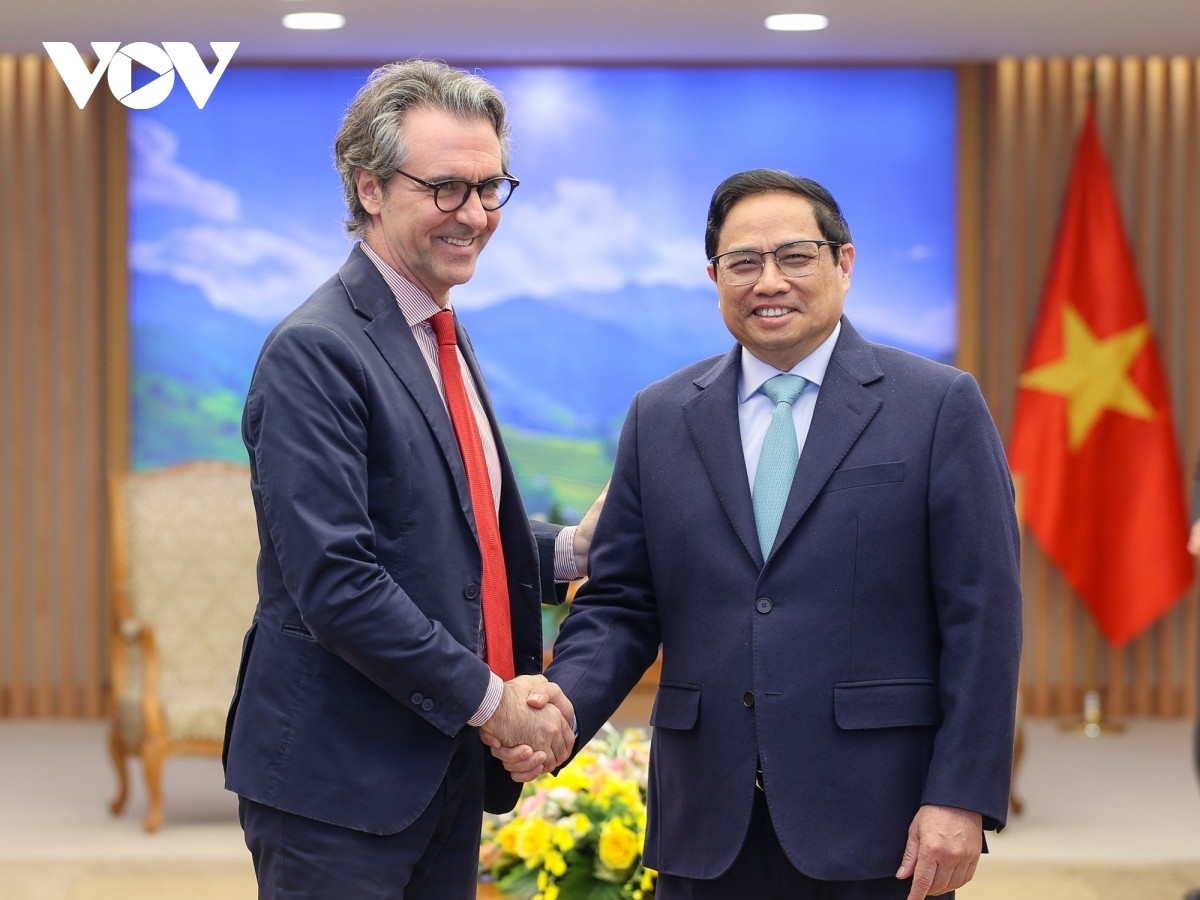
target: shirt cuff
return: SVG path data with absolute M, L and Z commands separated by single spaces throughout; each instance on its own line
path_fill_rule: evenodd
M 468 721 L 468 725 L 477 727 L 486 723 L 497 711 L 503 694 L 504 682 L 494 671 L 490 676 L 489 684 L 484 698 L 477 711 Z
M 573 544 L 576 526 L 565 526 L 556 536 L 554 548 L 554 581 L 563 582 L 575 581 L 581 577 L 576 564 L 573 549 Z

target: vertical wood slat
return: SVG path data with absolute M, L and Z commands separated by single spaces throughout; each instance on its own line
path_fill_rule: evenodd
M 33 385 L 32 399 L 33 425 L 31 432 L 31 480 L 33 487 L 33 529 L 34 590 L 32 598 L 33 618 L 33 712 L 36 717 L 48 717 L 54 712 L 54 687 L 60 683 L 56 672 L 62 661 L 51 641 L 52 617 L 62 608 L 51 562 L 55 536 L 51 524 L 53 515 L 52 468 L 57 469 L 61 459 L 52 461 L 50 455 L 56 452 L 53 388 L 59 377 L 55 367 L 56 327 L 68 327 L 58 310 L 52 254 L 38 250 L 58 245 L 51 225 L 55 210 L 51 200 L 58 178 L 34 178 L 32 194 L 35 214 L 31 222 L 35 243 L 30 262 L 35 278 L 31 304 L 34 354 L 30 360 Z M 59 173 L 61 165 L 61 142 L 54 91 L 46 68 L 36 57 L 25 58 L 27 76 L 39 105 L 30 109 L 30 159 L 44 153 L 43 172 Z
M 16 304 L 10 299 L 20 295 L 21 270 L 17 266 L 23 232 L 18 228 L 19 214 L 16 192 L 18 187 L 17 100 L 17 61 L 15 57 L 0 55 L 0 302 L 0 341 L 4 341 L 4 352 L 0 354 L 0 434 L 15 437 L 20 420 L 16 406 L 16 373 L 21 367 L 12 347 L 6 346 L 17 332 Z M 18 635 L 21 627 L 15 598 L 23 591 L 19 561 L 12 541 L 2 540 L 0 544 L 0 635 Z M 0 535 L 17 534 L 22 484 L 14 477 L 18 463 L 17 440 L 7 438 L 0 441 Z M 14 638 L 0 637 L 0 715 L 14 707 L 13 695 L 19 666 L 13 648 Z
M 1172 121 L 1178 122 L 1180 173 L 1177 182 L 1182 193 L 1178 204 L 1184 212 L 1180 234 L 1180 246 L 1194 250 L 1182 253 L 1184 260 L 1180 274 L 1182 285 L 1182 315 L 1184 326 L 1174 343 L 1175 353 L 1184 359 L 1184 371 L 1176 385 L 1176 396 L 1183 396 L 1178 384 L 1200 385 L 1200 353 L 1195 352 L 1196 335 L 1200 334 L 1200 258 L 1193 248 L 1200 247 L 1200 205 L 1196 201 L 1200 196 L 1200 95 L 1200 65 L 1178 57 L 1172 60 Z M 1200 604 L 1195 597 L 1185 608 L 1184 625 L 1184 711 L 1200 708 L 1197 683 L 1200 678 L 1200 655 L 1197 638 L 1186 639 L 1186 635 L 1200 635 Z M 1177 424 L 1184 438 L 1183 446 L 1200 455 L 1200 403 L 1193 396 L 1193 403 L 1176 404 Z M 1185 455 L 1185 462 L 1194 459 Z
M 1010 433 L 1016 379 L 1034 323 L 1063 200 L 1072 155 L 1090 90 L 1094 84 L 1098 121 L 1166 373 L 1188 489 L 1200 446 L 1200 366 L 1194 348 L 1200 333 L 1200 268 L 1194 248 L 1200 245 L 1200 59 L 1004 59 L 982 79 L 984 186 L 982 218 L 986 264 L 979 292 L 981 328 L 1013 339 L 1006 359 L 983 353 L 981 381 L 1004 435 Z M 1079 601 L 1029 534 L 1025 536 L 1026 648 L 1023 676 L 1026 713 L 1044 716 L 1079 716 L 1084 691 L 1099 690 L 1109 716 L 1192 716 L 1196 701 L 1198 603 L 1196 587 L 1145 633 L 1118 652 L 1105 643 Z
M 79 111 L 50 62 L 35 56 L 0 56 L 0 315 L 0 425 L 5 436 L 0 454 L 0 524 L 6 537 L 0 549 L 0 717 L 95 717 L 103 713 L 105 676 L 103 658 L 104 561 L 103 478 L 107 468 L 103 385 L 105 338 L 102 315 L 106 296 L 103 210 L 115 200 L 123 206 L 123 176 L 116 196 L 104 176 L 106 111 L 114 102 L 99 96 Z
M 8 700 L 15 715 L 26 715 L 30 697 L 27 689 L 30 679 L 27 662 L 31 590 L 29 556 L 25 542 L 30 529 L 29 512 L 32 501 L 30 491 L 27 432 L 19 428 L 10 431 L 12 472 L 11 515 L 13 540 L 10 544 L 13 590 L 9 647 L 10 655 Z M 30 419 L 28 308 L 32 305 L 23 301 L 31 295 L 28 261 L 31 249 L 26 222 L 31 211 L 27 190 L 29 179 L 14 177 L 6 231 L 12 243 L 11 293 L 4 303 L 12 328 L 5 330 L 6 357 L 10 359 L 9 393 L 6 399 L 12 410 L 12 419 L 19 426 L 25 426 Z M 31 129 L 29 119 L 30 99 L 29 66 L 15 59 L 7 74 L 14 80 L 9 93 L 12 101 L 7 126 L 10 136 L 14 173 L 30 171 L 35 165 L 29 147 Z
M 16 153 L 13 124 L 15 115 L 15 57 L 0 55 L 0 336 L 14 333 L 12 304 L 5 299 L 16 295 L 15 239 L 14 229 Z M 14 534 L 16 504 L 14 479 L 7 476 L 15 471 L 13 441 L 5 439 L 0 441 L 0 535 Z M 15 562 L 10 541 L 0 540 L 0 635 L 14 634 L 14 605 L 9 598 L 16 596 Z M 13 361 L 9 352 L 0 353 L 0 435 L 14 435 L 16 426 L 12 398 Z M 0 715 L 9 707 L 9 694 L 13 678 L 13 661 L 9 650 L 0 648 Z M 6 642 L 0 637 L 0 646 Z

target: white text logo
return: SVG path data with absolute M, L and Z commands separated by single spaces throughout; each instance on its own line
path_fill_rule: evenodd
M 72 42 L 43 42 L 43 45 L 79 108 L 83 108 L 107 70 L 109 90 L 125 106 L 134 109 L 149 109 L 163 102 L 172 90 L 177 72 L 199 109 L 203 109 L 240 42 L 209 42 L 218 62 L 210 72 L 196 49 L 188 42 L 164 42 L 160 45 L 144 42 L 133 42 L 123 46 L 118 42 L 90 42 L 98 62 L 91 71 Z M 133 90 L 133 63 L 141 65 L 159 76 Z

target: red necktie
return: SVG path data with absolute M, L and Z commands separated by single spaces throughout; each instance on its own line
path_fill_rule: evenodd
M 515 676 L 512 652 L 511 621 L 506 570 L 494 499 L 477 421 L 469 402 L 458 358 L 454 317 L 448 310 L 442 310 L 428 319 L 437 338 L 439 363 L 444 383 L 446 400 L 466 471 L 473 510 L 482 553 L 482 608 L 488 666 L 506 682 Z

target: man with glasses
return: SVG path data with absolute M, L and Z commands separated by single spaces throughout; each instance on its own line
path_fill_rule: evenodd
M 451 288 L 468 281 L 518 181 L 508 171 L 508 132 L 504 100 L 486 80 L 438 63 L 412 60 L 376 70 L 351 104 L 336 140 L 335 153 L 349 210 L 348 231 L 360 238 L 343 267 L 268 336 L 257 363 L 242 420 L 260 536 L 259 605 L 246 641 L 225 743 L 226 784 L 239 795 L 240 816 L 263 898 L 474 899 L 482 810 L 510 810 L 520 790 L 477 738 L 481 728 L 505 743 L 528 743 L 552 761 L 563 761 L 574 743 L 569 705 L 542 676 L 541 602 L 555 600 L 555 582 L 583 575 L 596 508 L 575 528 L 530 526 L 474 355 L 450 304 Z M 525 702 L 534 689 L 555 702 L 537 709 Z
M 898 900 L 950 894 L 973 876 L 986 830 L 1004 825 L 1009 797 L 1021 624 L 1019 545 L 1012 486 L 1001 442 L 973 377 L 956 369 L 865 340 L 842 313 L 857 252 L 835 199 L 820 184 L 779 171 L 755 170 L 734 175 L 717 188 L 709 209 L 705 246 L 722 316 L 738 344 L 726 355 L 699 362 L 639 393 L 628 412 L 605 505 L 592 545 L 589 579 L 572 603 L 546 674 L 574 704 L 580 744 L 598 729 L 661 651 L 661 676 L 655 701 L 644 862 L 659 873 L 657 900 Z M 518 780 L 529 779 L 546 763 L 532 748 L 493 749 Z

